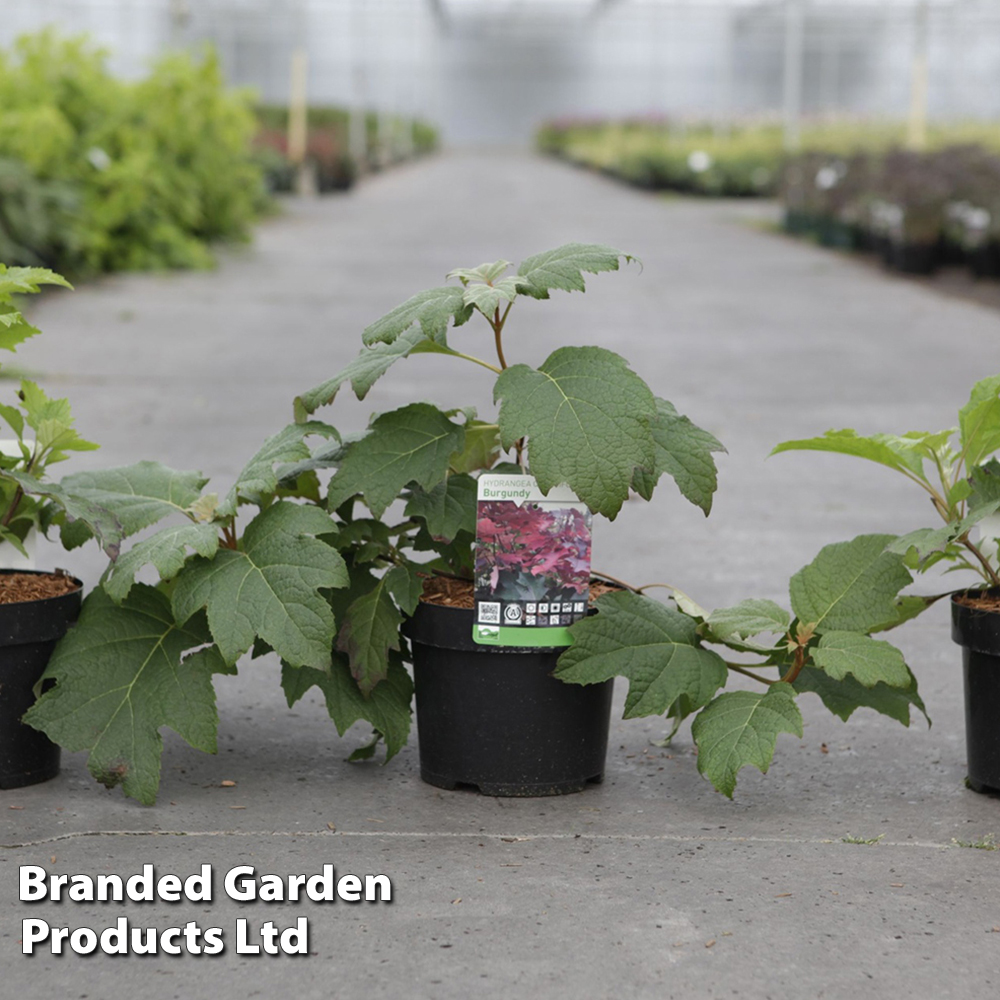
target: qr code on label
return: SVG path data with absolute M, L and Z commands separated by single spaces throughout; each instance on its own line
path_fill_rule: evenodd
M 500 602 L 480 602 L 478 606 L 478 619 L 479 623 L 490 624 L 500 624 Z

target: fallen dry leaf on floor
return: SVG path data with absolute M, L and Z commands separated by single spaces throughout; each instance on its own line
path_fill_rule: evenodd
M 220 782 L 221 787 L 236 787 L 236 782 L 232 780 L 227 779 Z
M 23 810 L 25 807 L 22 805 L 11 805 L 10 804 L 9 809 L 14 810 Z
M 716 939 L 711 939 L 705 943 L 705 948 L 707 949 L 713 947 L 716 943 Z
M 336 832 L 336 825 L 332 822 L 328 822 L 326 825 L 328 829 L 332 832 Z

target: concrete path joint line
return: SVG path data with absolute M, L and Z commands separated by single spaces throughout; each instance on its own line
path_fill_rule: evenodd
M 494 832 L 412 831 L 264 831 L 217 830 L 189 831 L 170 830 L 148 831 L 106 830 L 73 832 L 39 840 L 0 844 L 0 849 L 19 849 L 90 837 L 233 837 L 375 838 L 500 840 L 510 842 L 580 840 L 597 841 L 629 841 L 681 843 L 777 844 L 830 845 L 920 848 L 940 850 L 948 849 L 957 845 L 928 841 L 882 841 L 869 845 L 847 844 L 838 838 L 731 836 L 727 837 L 662 834 L 603 834 L 581 833 L 519 834 Z

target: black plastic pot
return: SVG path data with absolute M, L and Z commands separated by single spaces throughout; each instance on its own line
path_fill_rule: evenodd
M 482 794 L 507 797 L 556 795 L 579 791 L 603 779 L 614 681 L 585 686 L 564 683 L 551 676 L 563 648 L 517 648 L 480 645 L 472 641 L 473 611 L 422 603 L 404 628 L 412 644 L 421 778 L 430 784 L 450 790 L 463 785 L 477 787 Z
M 963 653 L 968 779 L 968 786 L 976 792 L 1000 792 L 1000 612 L 977 609 L 957 602 L 953 596 L 952 603 L 952 639 L 963 647 Z
M 47 781 L 59 774 L 60 748 L 41 732 L 21 723 L 21 718 L 35 701 L 34 688 L 46 667 L 54 646 L 79 615 L 82 589 L 50 598 L 0 606 L 0 789 L 11 789 Z M 0 570 L 5 575 L 14 571 Z
M 891 241 L 882 257 L 889 268 L 906 274 L 927 275 L 934 273 L 939 265 L 939 248 L 936 242 L 931 243 L 899 242 Z

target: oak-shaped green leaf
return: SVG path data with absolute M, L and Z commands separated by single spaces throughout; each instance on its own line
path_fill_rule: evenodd
M 42 284 L 58 285 L 68 288 L 73 288 L 71 284 L 60 275 L 45 268 L 35 267 L 9 267 L 0 264 L 0 348 L 14 352 L 21 343 L 39 332 L 37 328 L 30 324 L 12 303 L 12 297 L 17 294 L 38 293 Z
M 90 750 L 88 768 L 97 780 L 110 787 L 121 783 L 126 794 L 145 804 L 153 804 L 158 789 L 162 744 L 159 729 L 167 725 L 195 748 L 215 753 L 217 720 L 212 674 L 226 669 L 218 654 L 195 654 L 182 660 L 184 651 L 212 642 L 203 615 L 195 615 L 182 625 L 174 620 L 168 599 L 156 589 L 138 584 L 120 607 L 100 587 L 92 591 L 84 602 L 79 621 L 58 645 L 44 675 L 58 682 L 31 708 L 25 720 L 71 751 Z
M 450 456 L 464 446 L 465 425 L 451 421 L 448 415 L 428 403 L 415 403 L 376 417 L 371 424 L 370 432 L 349 448 L 329 486 L 328 506 L 333 510 L 352 495 L 361 494 L 375 516 L 379 518 L 407 484 L 415 481 L 425 490 L 432 490 L 447 475 Z
M 1000 461 L 994 458 L 970 470 L 971 491 L 968 499 L 970 510 L 995 501 L 1000 501 Z
M 867 635 L 850 632 L 829 631 L 823 634 L 818 644 L 812 651 L 812 660 L 835 680 L 841 680 L 850 674 L 864 687 L 871 688 L 880 683 L 895 688 L 905 688 L 911 683 L 912 677 L 901 652 L 885 640 L 876 640 Z
M 352 602 L 341 619 L 337 648 L 347 654 L 351 673 L 365 697 L 387 676 L 389 665 L 389 650 L 400 650 L 399 631 L 403 618 L 392 597 L 390 578 L 393 573 L 406 573 L 398 566 L 377 581 L 372 589 Z
M 207 481 L 199 472 L 174 470 L 157 462 L 142 461 L 132 465 L 72 474 L 63 478 L 61 484 L 64 489 L 112 511 L 120 522 L 125 535 L 130 535 L 151 525 L 171 514 L 185 513 L 192 503 L 198 500 Z
M 739 771 L 749 764 L 766 773 L 773 758 L 777 736 L 783 732 L 802 737 L 802 717 L 795 700 L 795 691 L 789 684 L 774 683 L 765 692 L 751 691 L 735 691 L 722 694 L 705 707 L 692 723 L 692 735 L 698 748 L 698 770 L 719 791 L 732 799 Z
M 853 429 L 830 430 L 820 437 L 782 442 L 772 450 L 771 455 L 793 450 L 807 450 L 832 452 L 859 457 L 881 464 L 898 471 L 906 471 L 923 478 L 923 461 L 927 454 L 921 443 L 930 438 L 947 438 L 951 432 L 942 432 L 937 435 L 916 434 L 902 437 L 884 434 L 878 434 L 866 437 L 860 435 Z
M 708 514 L 711 510 L 713 496 L 717 486 L 717 469 L 711 453 L 727 450 L 714 436 L 698 427 L 686 417 L 679 414 L 670 402 L 656 397 L 657 414 L 650 426 L 655 444 L 655 464 L 652 470 L 637 469 L 632 486 L 644 499 L 650 499 L 656 484 L 662 474 L 667 473 L 673 478 L 683 496 Z
M 375 382 L 391 368 L 397 361 L 414 353 L 421 343 L 432 343 L 419 325 L 402 333 L 389 343 L 376 343 L 369 347 L 363 347 L 360 353 L 339 373 L 296 398 L 294 402 L 295 421 L 302 423 L 317 409 L 333 402 L 341 386 L 349 382 L 358 399 L 364 399 Z
M 418 324 L 424 336 L 441 344 L 446 345 L 446 331 L 450 321 L 457 327 L 465 323 L 473 313 L 473 307 L 464 300 L 465 289 L 461 286 L 445 286 L 419 292 L 365 329 L 362 335 L 363 342 L 367 345 L 378 343 L 391 343 L 414 324 Z
M 465 302 L 477 309 L 489 318 L 493 319 L 496 311 L 502 302 L 512 303 L 519 293 L 519 278 L 508 277 L 489 284 L 477 282 L 469 284 L 465 289 L 464 298 Z
M 448 273 L 446 277 L 450 279 L 457 278 L 465 285 L 475 282 L 490 284 L 496 281 L 511 266 L 511 262 L 504 260 L 499 260 L 494 262 L 485 263 L 473 268 L 457 268 Z
M 405 516 L 422 519 L 433 538 L 450 543 L 460 531 L 475 533 L 476 525 L 477 483 L 468 475 L 451 475 L 428 492 L 416 487 L 411 491 L 405 510 Z
M 228 663 L 235 662 L 259 637 L 292 666 L 310 666 L 323 670 L 329 668 L 335 631 L 334 615 L 322 590 L 347 586 L 348 572 L 340 553 L 315 537 L 332 531 L 332 519 L 320 509 L 280 500 L 263 511 L 246 527 L 240 549 L 220 549 L 214 558 L 194 557 L 177 578 L 172 603 L 177 620 L 182 622 L 205 607 L 212 636 Z
M 790 626 L 790 614 L 774 602 L 766 599 L 747 599 L 732 607 L 714 610 L 708 618 L 707 623 L 712 638 L 725 642 L 733 638 L 745 639 L 763 633 L 785 634 Z
M 507 368 L 497 379 L 493 397 L 500 402 L 499 427 L 504 449 L 527 435 L 531 471 L 543 492 L 566 483 L 590 509 L 613 519 L 626 499 L 637 468 L 653 468 L 655 449 L 650 426 L 657 414 L 655 398 L 643 380 L 631 370 L 623 357 L 599 347 L 564 347 L 553 352 L 537 370 L 522 364 Z
M 45 455 L 45 465 L 66 459 L 65 451 L 94 451 L 100 446 L 82 438 L 75 429 L 69 401 L 65 398 L 51 399 L 34 381 L 22 380 L 20 384 L 19 398 L 28 426 L 35 430 L 36 445 L 39 453 Z
M 138 542 L 113 563 L 104 582 L 104 588 L 113 600 L 120 603 L 127 596 L 135 582 L 135 576 L 145 565 L 152 565 L 160 575 L 161 580 L 170 580 L 182 569 L 188 557 L 188 549 L 201 556 L 210 559 L 215 555 L 219 545 L 218 528 L 211 523 L 187 523 L 169 526 Z
M 795 680 L 793 685 L 798 693 L 811 692 L 819 696 L 828 710 L 846 722 L 857 708 L 868 707 L 909 727 L 911 719 L 911 707 L 916 707 L 930 723 L 924 704 L 918 694 L 916 680 L 911 673 L 906 687 L 891 687 L 883 683 L 878 683 L 872 687 L 864 687 L 851 673 L 838 681 L 824 671 L 807 665 Z
M 519 288 L 521 293 L 539 299 L 548 299 L 550 289 L 585 291 L 584 272 L 595 274 L 602 272 L 619 270 L 619 259 L 629 262 L 636 259 L 630 255 L 605 245 L 577 243 L 573 242 L 525 259 L 518 268 Z
M 794 575 L 790 582 L 791 606 L 801 623 L 814 625 L 817 632 L 835 631 L 864 632 L 890 621 L 897 615 L 895 600 L 898 592 L 913 581 L 900 555 L 886 551 L 886 546 L 894 539 L 892 535 L 875 534 L 859 536 L 850 541 L 825 546 L 811 563 Z
M 27 473 L 11 470 L 1 470 L 0 475 L 17 483 L 26 495 L 46 498 L 64 511 L 67 518 L 78 525 L 79 529 L 86 538 L 93 536 L 97 538 L 101 546 L 112 559 L 117 557 L 121 541 L 125 533 L 119 518 L 114 512 L 72 489 L 65 486 L 65 480 L 59 484 L 41 481 Z
M 586 684 L 598 683 L 615 676 L 626 677 L 630 683 L 623 715 L 628 718 L 660 714 L 688 714 L 706 704 L 727 680 L 726 664 L 715 652 L 699 647 L 695 623 L 685 615 L 657 601 L 631 592 L 624 591 L 603 596 L 596 603 L 599 613 L 571 625 L 572 645 L 559 659 L 554 675 L 563 681 Z
M 322 422 L 310 421 L 303 423 L 292 423 L 267 439 L 258 451 L 243 468 L 225 499 L 219 506 L 220 515 L 229 515 L 235 512 L 238 502 L 242 500 L 261 506 L 266 505 L 278 490 L 279 482 L 284 477 L 297 475 L 306 470 L 298 464 L 304 463 L 313 457 L 312 451 L 305 439 L 310 436 L 333 440 L 334 444 L 340 443 L 340 436 L 336 429 Z
M 386 740 L 386 763 L 406 744 L 411 725 L 413 684 L 398 653 L 392 652 L 386 677 L 366 698 L 361 692 L 350 670 L 346 657 L 336 653 L 329 673 L 304 667 L 293 668 L 283 664 L 282 685 L 290 708 L 314 685 L 319 687 L 324 696 L 329 713 L 341 737 L 355 722 L 366 721 Z
M 974 384 L 968 403 L 959 411 L 959 426 L 962 455 L 969 470 L 979 465 L 1000 448 L 1000 375 L 993 375 Z

